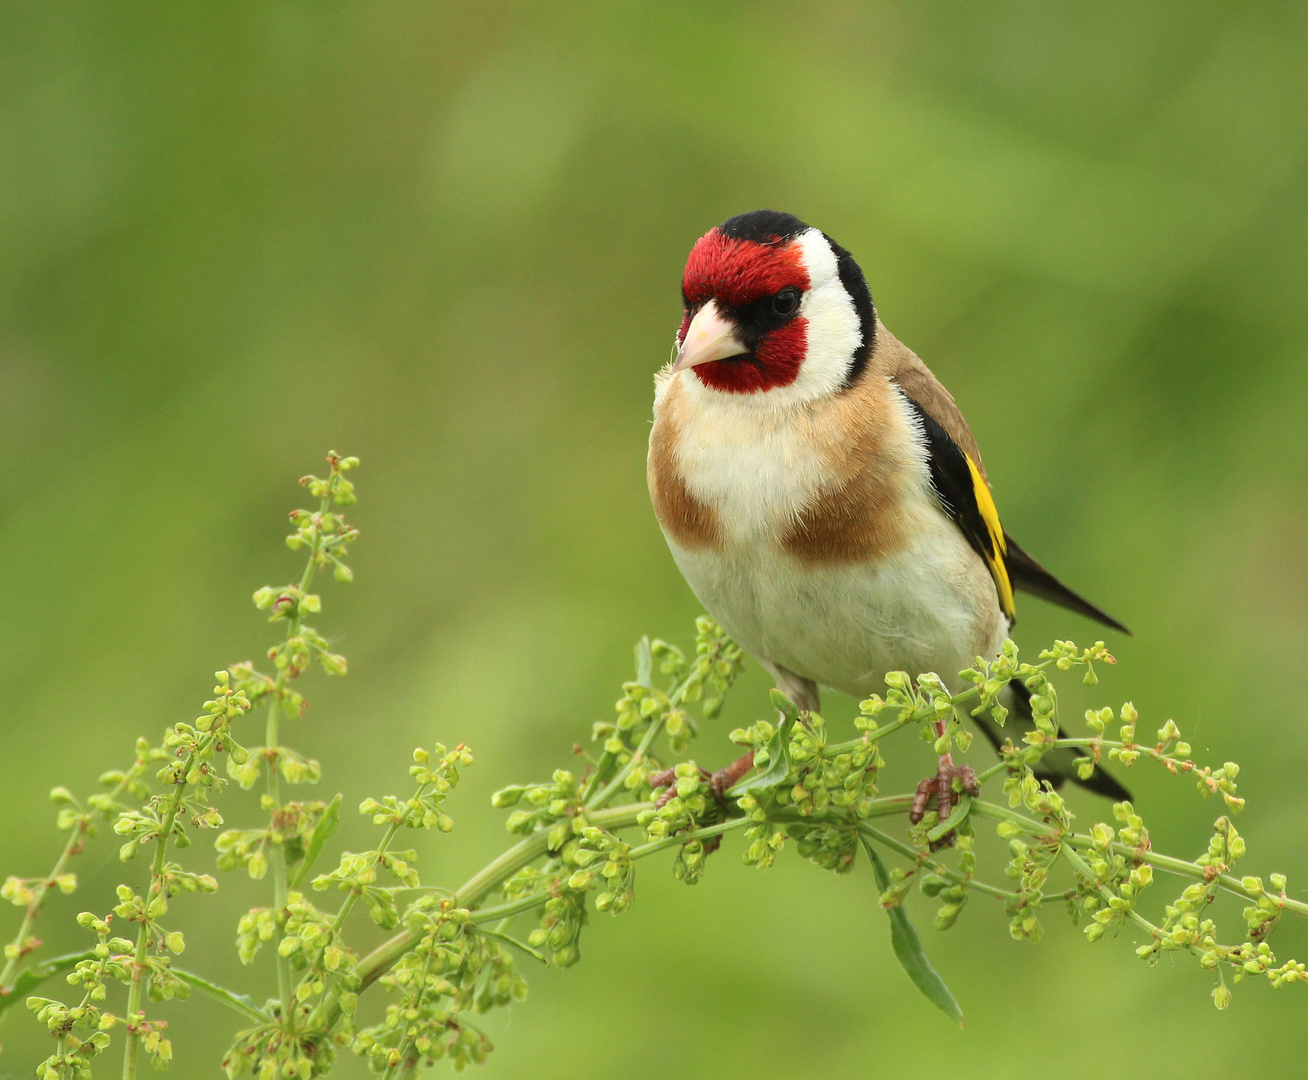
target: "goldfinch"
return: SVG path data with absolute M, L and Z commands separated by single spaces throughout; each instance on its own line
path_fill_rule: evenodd
M 771 672 L 777 687 L 804 712 L 819 709 L 819 684 L 861 697 L 883 690 L 887 672 L 936 673 L 954 690 L 962 689 L 956 672 L 996 653 L 1014 625 L 1014 589 L 1040 596 L 1125 633 L 1125 627 L 1056 580 L 1003 531 L 976 442 L 954 400 L 923 362 L 880 323 L 864 276 L 851 254 L 819 230 L 786 213 L 762 210 L 736 216 L 699 238 L 689 255 L 682 283 L 684 307 L 675 360 L 657 374 L 647 477 L 654 507 L 673 557 L 696 596 L 735 641 Z M 919 789 L 912 817 L 919 821 L 931 796 L 947 817 L 956 777 L 963 789 L 975 788 L 975 776 L 946 756 Z M 1105 795 L 1126 799 L 1126 791 L 1102 770 L 1081 782 L 1067 753 L 1045 757 L 1040 775 L 1056 784 L 1068 776 Z M 719 795 L 750 768 L 748 755 L 713 777 Z M 1004 737 L 993 724 L 980 725 L 997 748 Z M 1014 683 L 1016 712 L 1026 705 Z

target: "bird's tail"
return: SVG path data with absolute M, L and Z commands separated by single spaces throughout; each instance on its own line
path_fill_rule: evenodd
M 1101 767 L 1097 766 L 1089 779 L 1081 779 L 1077 771 L 1077 762 L 1086 755 L 1082 752 L 1069 748 L 1058 748 L 1044 756 L 1034 770 L 1036 778 L 1048 782 L 1057 790 L 1067 779 L 1086 789 L 1116 801 L 1130 801 L 1131 795 L 1129 791 Z M 989 718 L 973 718 L 980 730 L 997 750 L 1010 738 L 1015 745 L 1021 745 L 1023 734 L 1033 726 L 1030 692 L 1020 682 L 1009 683 L 1010 693 L 1004 703 L 1009 710 L 1009 716 L 1005 725 L 1001 727 Z

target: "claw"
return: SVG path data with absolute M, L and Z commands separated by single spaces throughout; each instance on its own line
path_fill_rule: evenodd
M 711 773 L 703 767 L 698 767 L 701 780 L 706 781 L 715 800 L 721 807 L 726 808 L 726 793 L 753 765 L 753 752 L 751 751 L 729 765 Z M 674 768 L 668 768 L 652 775 L 647 779 L 652 788 L 667 788 L 659 797 L 656 803 L 656 809 L 661 809 L 675 794 L 676 773 Z
M 712 773 L 702 767 L 698 767 L 701 780 L 706 781 L 716 805 L 716 812 L 708 814 L 708 820 L 721 820 L 725 815 L 727 800 L 726 793 L 753 765 L 753 752 L 750 751 L 729 765 Z M 674 768 L 668 768 L 649 776 L 648 781 L 653 788 L 665 788 L 656 801 L 655 808 L 662 809 L 676 794 L 676 773 Z M 709 854 L 717 850 L 721 843 L 721 836 L 714 836 L 704 841 L 704 853 Z
M 659 797 L 655 805 L 655 809 L 662 809 L 676 794 L 676 777 L 675 768 L 668 768 L 652 775 L 647 779 L 651 786 L 657 788 L 662 787 L 666 789 Z M 699 767 L 700 779 L 708 782 L 712 785 L 713 774 L 703 767 Z
M 936 775 L 923 780 L 917 786 L 908 819 L 913 824 L 917 824 L 923 819 L 931 798 L 935 798 L 939 819 L 945 822 L 958 800 L 958 795 L 954 790 L 954 780 L 958 780 L 960 789 L 973 797 L 980 794 L 978 779 L 970 765 L 954 766 L 951 754 L 943 754 L 940 759 Z M 953 846 L 957 840 L 956 833 L 952 830 L 932 844 L 932 851 L 944 846 Z

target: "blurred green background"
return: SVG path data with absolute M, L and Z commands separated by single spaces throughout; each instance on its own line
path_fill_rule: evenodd
M 58 849 L 48 788 L 91 789 L 100 770 L 126 762 L 134 736 L 195 715 L 216 667 L 263 653 L 272 635 L 247 600 L 253 588 L 292 577 L 283 517 L 329 446 L 363 457 L 355 587 L 325 589 L 325 626 L 352 660 L 348 680 L 306 685 L 312 711 L 287 739 L 324 761 L 324 794 L 404 791 L 409 747 L 465 739 L 479 756 L 455 802 L 454 836 L 418 837 L 426 879 L 454 886 L 507 842 L 490 790 L 548 774 L 610 709 L 641 632 L 686 641 L 696 609 L 653 522 L 643 478 L 652 371 L 665 360 L 679 316 L 679 269 L 694 238 L 735 212 L 766 206 L 792 211 L 834 236 L 861 260 L 885 323 L 933 365 L 972 420 L 1009 528 L 1037 556 L 1136 630 L 1093 698 L 1068 694 L 1068 709 L 1133 698 L 1148 730 L 1174 716 L 1204 761 L 1241 761 L 1249 872 L 1286 871 L 1299 897 L 1308 881 L 1304 655 L 1308 640 L 1308 201 L 1308 6 L 1286 3 L 592 3 L 253 2 L 175 6 L 50 2 L 4 4 L 0 51 L 0 525 L 0 747 L 4 817 L 0 873 L 40 874 Z M 490 1024 L 498 1045 L 483 1077 L 851 1074 L 927 1069 L 946 1075 L 1099 1077 L 1118 1065 L 1145 1075 L 1300 1068 L 1305 989 L 1250 985 L 1218 1016 L 1207 977 L 1188 959 L 1149 970 L 1111 937 L 1093 947 L 1054 910 L 1039 946 L 1010 942 L 1003 913 L 979 897 L 951 933 L 932 933 L 928 901 L 911 901 L 931 955 L 969 1014 L 959 1033 L 914 993 L 894 963 L 870 874 L 827 876 L 789 853 L 769 875 L 745 869 L 730 842 L 694 890 L 647 863 L 632 913 L 594 921 L 576 969 L 529 973 L 532 997 Z M 232 877 L 213 901 L 180 900 L 190 964 L 262 995 L 271 972 L 235 963 L 234 920 L 264 892 Z M 1130 777 L 1160 849 L 1197 856 L 1219 808 L 1142 767 Z M 39 928 L 53 950 L 79 946 L 73 911 L 107 907 L 120 872 L 109 836 L 81 860 L 84 891 L 54 904 Z M 169 1008 L 180 1076 L 214 1076 L 229 1017 Z M 1017 635 L 1027 647 L 1099 635 L 1085 620 L 1027 599 Z M 697 753 L 725 762 L 731 726 L 767 714 L 766 682 L 755 669 Z M 0 1075 L 27 1076 L 47 1037 L 18 1009 L 0 1028 Z M 893 744 L 890 783 L 905 787 L 930 765 L 922 744 Z M 1284 927 L 1278 951 L 1308 953 L 1308 933 Z M 257 820 L 253 800 L 233 798 L 232 824 Z M 829 696 L 826 714 L 847 727 L 853 703 Z

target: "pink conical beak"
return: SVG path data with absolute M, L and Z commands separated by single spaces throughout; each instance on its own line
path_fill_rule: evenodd
M 719 312 L 715 301 L 710 300 L 699 310 L 690 323 L 672 370 L 674 372 L 714 361 L 744 354 L 749 351 L 736 335 L 736 328 Z

